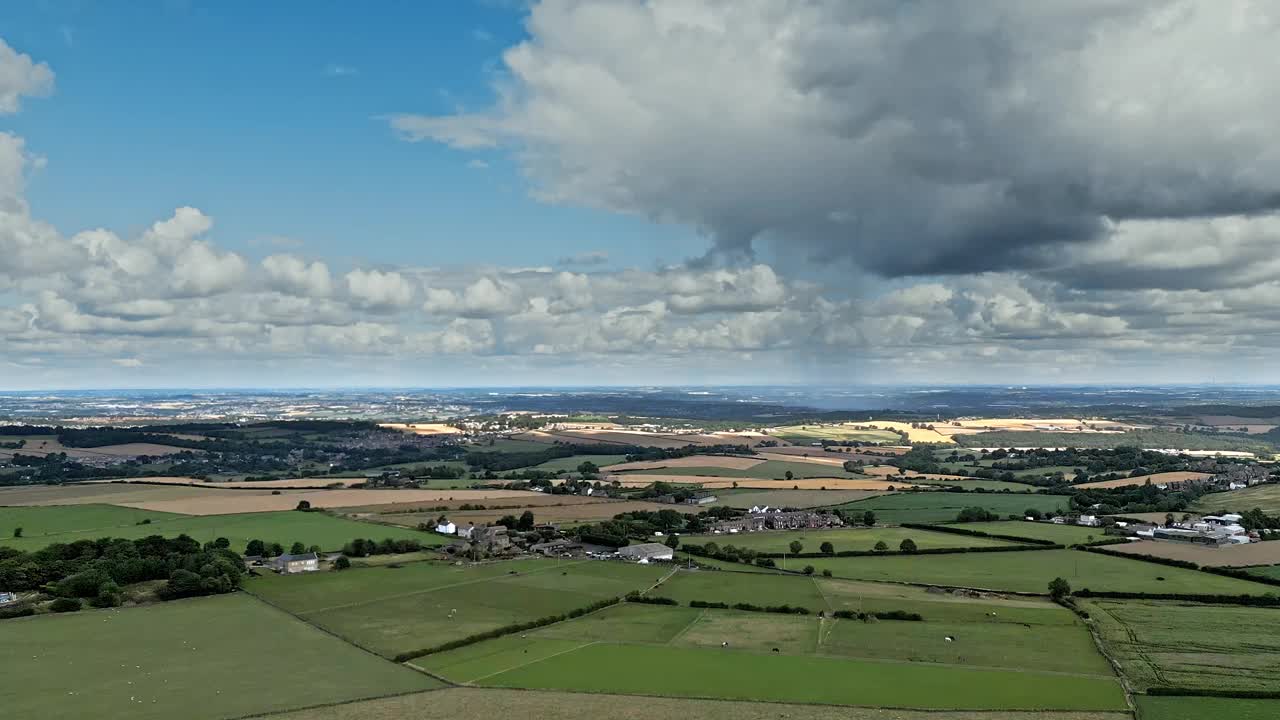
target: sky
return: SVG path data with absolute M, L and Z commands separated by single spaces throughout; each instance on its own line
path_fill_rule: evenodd
M 1280 8 L 1250 0 L 992 0 L 983 4 L 829 0 L 483 0 L 443 3 L 248 2 L 43 0 L 0 5 L 0 389 L 151 387 L 731 384 L 1275 382 L 1280 330 L 1280 85 Z

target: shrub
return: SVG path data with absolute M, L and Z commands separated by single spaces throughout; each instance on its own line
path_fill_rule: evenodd
M 61 597 L 56 599 L 50 604 L 49 609 L 53 612 L 57 613 L 74 612 L 83 609 L 80 600 L 71 598 Z
M 625 602 L 658 605 L 675 606 L 679 604 L 676 600 L 664 597 L 652 597 L 644 596 L 637 591 L 633 591 L 625 597 Z
M 340 555 L 334 562 L 333 566 L 335 570 L 343 570 L 351 568 L 351 561 L 344 555 Z
M 711 602 L 698 600 L 694 600 L 689 603 L 689 607 L 696 608 L 723 609 L 729 609 L 729 604 L 722 602 Z
M 825 577 L 833 577 L 833 572 L 829 569 L 823 569 L 822 574 Z

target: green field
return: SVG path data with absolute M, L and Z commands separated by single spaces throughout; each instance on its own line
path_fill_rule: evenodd
M 1224 510 L 1239 512 L 1257 508 L 1270 515 L 1280 514 L 1280 484 L 1265 484 L 1228 492 L 1213 493 L 1202 496 L 1192 507 L 1195 512 L 1214 513 Z
M 749 468 L 731 468 L 707 466 L 685 467 L 668 467 L 651 470 L 621 472 L 616 474 L 623 476 L 646 474 L 656 474 L 680 476 L 712 476 L 730 478 L 744 478 L 785 480 L 785 473 L 791 471 L 794 479 L 813 478 L 827 478 L 866 479 L 867 475 L 846 472 L 839 466 L 793 461 L 767 460 Z
M 374 568 L 292 577 L 255 578 L 245 588 L 317 625 L 371 651 L 389 657 L 432 647 L 509 624 L 529 621 L 566 612 L 652 585 L 668 570 L 658 567 L 596 561 L 565 563 L 542 559 L 458 567 L 431 563 L 416 563 L 397 568 Z
M 1271 565 L 1269 566 L 1259 566 L 1244 568 L 1248 573 L 1263 577 L 1280 580 L 1280 565 Z
M 1031 522 L 1018 520 L 983 523 L 957 523 L 953 527 L 990 533 L 1045 540 L 1065 545 L 1083 544 L 1104 539 L 1102 529 L 1075 525 L 1060 525 L 1047 522 Z
M 947 478 L 909 477 L 911 484 L 939 486 L 951 486 L 964 488 L 968 490 L 982 489 L 993 492 L 1001 492 L 1006 490 L 1015 493 L 1024 493 L 1036 491 L 1036 487 L 1028 484 L 995 480 L 960 478 Z
M 681 536 L 681 543 L 702 545 L 711 541 L 722 547 L 730 545 L 740 548 L 748 548 L 761 552 L 790 553 L 789 544 L 795 540 L 803 545 L 802 553 L 819 553 L 822 542 L 831 542 L 835 551 L 872 551 L 878 542 L 885 542 L 891 550 L 897 550 L 904 539 L 912 539 L 919 549 L 973 547 L 1011 546 L 1017 543 L 992 539 L 893 527 L 779 531 L 710 535 L 695 535 Z
M 1280 717 L 1280 700 L 1259 700 L 1201 697 L 1166 697 L 1136 696 L 1135 700 L 1142 720 L 1204 720 L 1212 718 L 1235 720 L 1273 720 Z
M 650 594 L 674 599 L 684 604 L 696 600 L 713 602 L 748 603 L 759 605 L 790 605 L 803 607 L 815 611 L 828 607 L 812 578 L 772 573 L 737 573 L 695 570 L 678 572 Z
M 600 467 L 626 462 L 626 456 L 617 454 L 605 455 L 598 455 L 584 454 L 551 460 L 532 467 L 532 469 L 554 472 L 565 471 L 577 471 L 578 466 L 584 462 L 591 462 Z
M 1070 507 L 1069 497 L 1065 496 L 1021 493 L 975 493 L 915 492 L 880 496 L 843 505 L 843 509 L 850 511 L 873 510 L 880 524 L 953 522 L 962 508 L 976 506 L 983 507 L 1003 517 L 1012 514 L 1020 515 L 1030 508 L 1035 508 L 1043 512 L 1052 512 L 1060 508 L 1065 510 Z
M 549 443 L 525 440 L 501 438 L 493 440 L 492 444 L 486 443 L 466 446 L 467 451 L 478 452 L 535 452 L 544 451 L 553 446 Z
M 1088 600 L 1084 605 L 1096 620 L 1100 634 L 1111 655 L 1117 659 L 1126 675 L 1136 687 L 1172 686 L 1226 690 L 1255 690 L 1280 691 L 1280 628 L 1275 621 L 1277 613 L 1275 609 L 1173 602 L 1100 600 Z
M 116 528 L 134 526 L 145 520 L 154 522 L 186 518 L 182 515 L 104 504 L 84 504 L 80 505 L 0 507 L 0 544 L 12 539 L 16 528 L 22 528 L 23 538 L 34 538 L 41 536 L 64 533 L 110 531 Z
M 1021 592 L 1046 593 L 1048 583 L 1056 577 L 1064 577 L 1074 590 L 1206 594 L 1263 594 L 1270 591 L 1269 586 L 1190 570 L 1072 550 L 1045 550 L 1041 551 L 849 558 L 803 561 L 821 569 L 830 568 L 836 577 L 878 581 L 891 581 Z
M 136 539 L 152 535 L 173 537 L 184 533 L 203 543 L 222 537 L 229 539 L 233 550 L 243 552 L 247 543 L 253 539 L 279 543 L 287 548 L 294 542 L 319 545 L 323 550 L 340 550 L 344 544 L 358 537 L 377 540 L 388 539 L 417 539 L 425 545 L 440 545 L 447 541 L 444 537 L 407 528 L 381 525 L 336 517 L 317 512 L 271 512 L 200 516 L 167 515 L 165 519 L 142 525 L 129 525 L 28 537 L 26 531 L 23 538 L 0 537 L 0 544 L 30 551 L 52 544 L 105 537 Z M 58 507 L 50 510 L 69 510 L 73 508 Z M 7 508 L 25 511 L 29 508 Z
M 717 502 L 713 505 L 745 509 L 749 509 L 754 506 L 762 506 L 785 508 L 811 508 L 833 506 L 873 497 L 884 493 L 880 491 L 848 490 L 800 490 L 786 489 L 770 490 L 750 489 L 716 490 Z
M 9 717 L 49 718 L 72 717 L 142 720 L 165 720 L 176 717 L 214 720 L 439 687 L 437 680 L 371 656 L 252 598 L 241 594 L 179 601 L 146 607 L 5 620 L 0 625 L 0 706 Z
M 1097 448 L 1136 447 L 1151 449 L 1222 450 L 1259 452 L 1269 456 L 1276 450 L 1265 441 L 1203 433 L 1187 433 L 1171 430 L 1150 429 L 1129 431 L 1121 433 L 1064 433 L 1029 431 L 993 431 L 954 436 L 954 440 L 960 445 L 972 448 L 1011 447 L 1054 448 L 1058 447 Z
M 1097 710 L 1123 709 L 1125 700 L 1118 684 L 1110 679 L 907 663 L 886 663 L 836 658 L 724 650 L 718 648 L 592 643 L 508 669 L 478 681 L 481 685 L 634 694 L 937 709 L 1064 709 Z
M 292 713 L 264 716 L 263 720 L 403 720 L 407 718 L 478 718 L 501 717 L 553 718 L 557 720 L 670 720 L 674 718 L 695 718 L 699 720 L 901 720 L 1096 720 L 1132 720 L 1131 713 L 1092 712 L 1071 714 L 1003 711 L 997 717 L 990 713 L 890 710 L 871 708 L 734 701 L 710 699 L 645 697 L 641 703 L 628 696 L 473 687 L 460 687 L 371 700 Z
M 929 623 L 964 623 L 976 625 L 1013 623 L 1018 625 L 1049 626 L 1069 626 L 1079 624 L 1071 612 L 1045 598 L 1011 597 L 996 595 L 974 597 L 962 592 L 953 593 L 905 585 L 818 578 L 816 583 L 828 607 L 834 610 L 848 610 L 871 613 L 897 610 L 918 613 Z

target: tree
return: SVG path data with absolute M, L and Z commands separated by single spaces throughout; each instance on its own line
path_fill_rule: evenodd
M 271 557 L 277 557 L 284 554 L 284 550 L 283 546 L 279 543 L 272 543 L 268 546 L 267 551 Z
M 820 551 L 825 554 L 831 555 L 835 553 L 834 547 L 832 543 L 828 541 L 824 541 L 820 546 Z
M 53 612 L 57 613 L 74 612 L 81 609 L 82 605 L 79 600 L 71 598 L 57 598 L 50 604 L 49 609 Z
M 593 476 L 599 473 L 599 468 L 595 463 L 588 461 L 584 461 L 577 467 L 577 471 L 584 476 Z
M 678 548 L 680 543 L 679 537 L 674 535 L 669 535 L 665 541 L 665 545 L 673 550 Z
M 1071 589 L 1069 584 L 1064 578 L 1058 577 L 1049 583 L 1048 587 L 1051 597 L 1056 600 L 1060 600 L 1071 594 Z
M 513 515 L 508 514 L 499 519 L 496 524 L 506 527 L 508 530 L 515 529 L 520 521 Z
M 21 538 L 23 533 L 23 527 L 16 527 L 13 531 L 13 538 Z
M 793 472 L 789 470 L 785 472 L 785 478 L 788 482 L 789 481 L 793 480 L 794 476 Z
M 245 554 L 251 556 L 261 557 L 266 555 L 266 548 L 264 542 L 258 539 L 253 539 L 247 544 Z
M 876 523 L 876 514 L 872 511 L 869 510 L 863 513 L 863 524 L 869 526 L 874 526 Z
M 533 530 L 535 523 L 535 518 L 533 512 L 530 510 L 525 510 L 519 518 L 517 525 L 517 529 L 523 531 L 529 531 Z
M 213 547 L 220 549 L 230 549 L 230 542 L 228 538 L 222 537 L 217 537 L 213 542 Z
M 714 542 L 707 542 L 703 547 L 704 553 L 710 556 L 715 556 L 720 553 L 720 549 L 718 545 Z
M 797 540 L 792 540 L 789 545 L 789 549 L 792 555 L 801 553 L 803 549 L 803 544 Z
M 806 565 L 803 570 L 804 574 L 808 575 L 812 575 L 815 571 L 814 566 L 810 565 Z
M 295 510 L 300 511 L 307 511 L 311 510 L 311 503 L 306 500 L 300 500 L 296 506 Z
M 1030 508 L 1025 511 L 1024 516 L 1029 517 L 1033 519 L 1038 521 L 1043 518 L 1042 512 L 1035 508 Z
M 1165 518 L 1165 527 L 1173 527 L 1175 520 L 1174 515 L 1171 513 L 1166 513 Z
M 899 548 L 901 552 L 908 553 L 915 553 L 917 550 L 917 546 L 911 538 L 906 538 L 901 541 Z
M 874 547 L 874 551 L 880 552 L 887 551 L 889 546 L 882 540 L 876 543 Z
M 833 575 L 832 571 L 829 568 L 822 571 L 822 575 L 825 577 L 832 577 Z
M 294 542 L 290 548 L 290 555 L 298 555 L 302 554 L 306 552 L 306 546 L 301 542 Z
M 335 570 L 344 570 L 351 567 L 351 561 L 344 555 L 340 555 L 334 562 L 333 566 Z

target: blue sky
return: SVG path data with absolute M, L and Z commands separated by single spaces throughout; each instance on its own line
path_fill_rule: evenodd
M 1275 21 L 1263 3 L 1148 0 L 1123 3 L 993 0 L 982 14 L 963 3 L 850 3 L 845 0 L 494 0 L 386 3 L 36 0 L 0 4 L 0 388 L 560 384 L 1273 382 L 1280 341 L 1280 93 Z
M 635 266 L 684 259 L 687 230 L 614 214 L 542 204 L 530 199 L 520 173 L 502 153 L 464 154 L 436 144 L 405 145 L 389 128 L 384 117 L 394 113 L 442 113 L 491 103 L 490 81 L 500 69 L 499 54 L 524 36 L 520 9 L 493 2 L 404 2 L 380 4 L 376 13 L 350 2 L 192 3 L 176 2 L 100 3 L 47 1 L 0 6 L 0 25 L 11 43 L 57 70 L 57 92 L 53 97 L 26 103 L 22 113 L 2 121 L 48 161 L 47 171 L 33 174 L 26 193 L 35 213 L 67 232 L 102 226 L 128 233 L 181 204 L 195 204 L 217 219 L 217 243 L 253 256 L 271 252 L 267 237 L 290 237 L 311 254 L 377 263 L 450 265 L 480 262 L 539 265 L 561 257 L 605 249 L 616 262 Z

